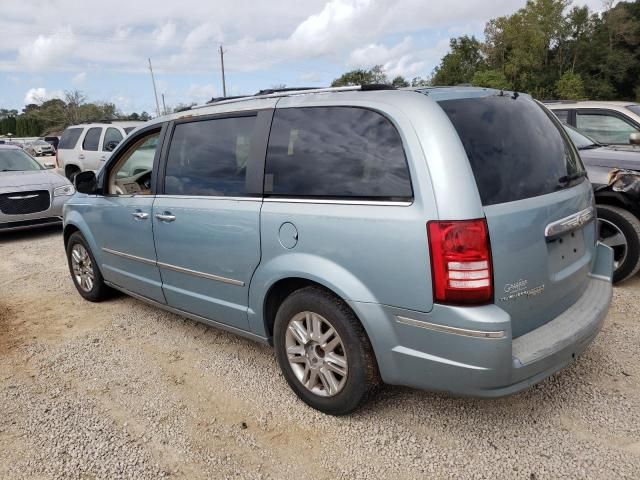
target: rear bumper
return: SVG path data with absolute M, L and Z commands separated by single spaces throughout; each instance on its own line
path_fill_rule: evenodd
M 420 389 L 449 391 L 456 394 L 480 397 L 497 397 L 513 394 L 541 381 L 566 366 L 589 346 L 600 330 L 606 316 L 612 297 L 611 273 L 612 269 L 612 251 L 604 245 L 598 245 L 596 258 L 587 288 L 580 298 L 568 309 L 550 322 L 514 340 L 511 335 L 511 320 L 508 314 L 495 305 L 469 308 L 436 305 L 428 314 L 372 304 L 350 303 L 357 314 L 366 320 L 365 324 L 374 348 L 383 381 L 390 384 L 404 385 Z

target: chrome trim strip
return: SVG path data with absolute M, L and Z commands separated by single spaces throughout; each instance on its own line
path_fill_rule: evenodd
M 224 196 L 205 196 L 183 195 L 171 195 L 164 194 L 160 195 L 155 195 L 155 198 L 161 199 L 165 198 L 170 199 L 178 199 L 201 200 L 218 200 L 241 201 L 258 202 L 262 202 L 262 197 L 246 197 Z
M 264 198 L 264 202 L 279 203 L 298 203 L 321 204 L 353 205 L 365 205 L 388 206 L 410 206 L 414 203 L 411 201 L 379 201 L 357 200 L 336 200 L 322 199 L 300 198 L 286 198 L 282 197 L 274 198 L 270 197 L 268 198 Z
M 574 230 L 578 229 L 595 219 L 595 208 L 591 205 L 590 207 L 551 223 L 546 226 L 545 231 L 545 238 L 552 238 Z
M 403 324 L 439 332 L 477 338 L 492 339 L 497 339 L 506 338 L 506 333 L 504 330 L 496 331 L 486 331 L 474 330 L 435 324 L 429 322 L 417 320 L 401 316 L 396 316 L 397 322 Z
M 121 252 L 107 248 L 103 247 L 102 250 L 107 253 L 124 258 L 140 262 L 146 264 L 156 266 L 156 261 L 142 257 L 137 256 L 130 254 Z
M 193 270 L 161 262 L 156 262 L 158 267 L 163 268 L 177 272 L 191 275 L 225 283 L 238 286 L 244 286 L 245 282 L 224 277 L 216 275 Z
M 36 198 L 40 196 L 37 194 L 33 194 L 31 195 L 13 196 L 7 198 L 11 200 L 18 200 Z
M 151 305 L 181 316 L 183 316 L 202 323 L 248 338 L 261 343 L 269 343 L 269 339 L 241 329 L 196 315 L 161 303 L 130 291 L 126 289 L 105 280 L 105 284 L 124 293 L 125 294 Z
M 201 272 L 153 260 L 118 251 L 103 247 L 102 250 L 107 253 L 143 263 L 178 272 L 225 283 L 238 286 L 245 286 L 245 282 L 203 272 Z

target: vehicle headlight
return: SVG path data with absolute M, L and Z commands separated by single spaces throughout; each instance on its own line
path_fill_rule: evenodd
M 54 190 L 54 197 L 61 196 L 69 196 L 74 194 L 75 193 L 75 189 L 73 185 L 62 185 L 64 186 L 56 187 Z

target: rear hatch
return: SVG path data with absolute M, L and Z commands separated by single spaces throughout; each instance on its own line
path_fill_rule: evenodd
M 464 146 L 475 177 L 488 225 L 493 263 L 494 299 L 496 304 L 511 315 L 514 338 L 539 327 L 559 315 L 578 299 L 585 290 L 595 251 L 596 232 L 593 205 L 593 195 L 577 151 L 558 122 L 549 111 L 527 96 L 502 93 L 483 97 L 443 100 L 439 103 L 451 120 Z

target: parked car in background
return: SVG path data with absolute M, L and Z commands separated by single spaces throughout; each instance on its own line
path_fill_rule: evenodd
M 124 140 L 99 172 L 85 171 L 74 177 L 79 194 L 65 205 L 64 238 L 71 276 L 80 295 L 90 301 L 102 301 L 112 287 L 165 309 L 275 346 L 276 359 L 290 387 L 307 404 L 329 414 L 347 414 L 363 402 L 379 382 L 489 397 L 513 394 L 564 368 L 589 345 L 600 329 L 611 299 L 612 249 L 597 242 L 593 193 L 578 154 L 556 117 L 527 95 L 480 88 L 446 88 L 398 90 L 375 86 L 280 92 L 217 102 L 150 122 Z M 135 173 L 128 165 L 143 148 L 146 168 Z
M 640 269 L 640 146 L 615 147 L 602 145 L 571 127 L 565 125 L 566 130 L 579 151 L 594 189 L 598 212 L 599 226 L 599 240 L 614 249 L 614 282 L 620 282 L 636 274 Z M 618 188 L 619 181 L 624 181 L 623 188 Z M 637 183 L 634 188 L 632 182 Z
M 553 111 L 562 122 L 576 128 L 581 132 L 603 145 L 617 145 L 640 144 L 640 104 L 631 102 L 597 101 L 581 101 L 577 102 L 567 101 L 559 101 L 555 102 L 546 102 L 547 107 Z
M 66 178 L 51 170 L 47 170 L 34 159 L 17 146 L 0 145 L 0 232 L 10 230 L 24 229 L 55 224 L 62 222 L 62 212 L 63 204 L 76 192 L 73 186 Z
M 99 170 L 106 160 L 110 157 L 111 153 L 122 140 L 129 133 L 144 122 L 129 122 L 96 123 L 77 125 L 69 127 L 64 131 L 58 145 L 57 156 L 57 163 L 67 178 L 72 179 L 78 172 L 89 170 L 95 171 Z
M 49 143 L 43 140 L 35 140 L 25 144 L 24 149 L 26 152 L 35 157 L 40 156 L 50 156 L 55 155 L 55 148 Z
M 57 150 L 60 138 L 57 136 L 46 136 L 42 139 L 45 141 L 49 143 Z

